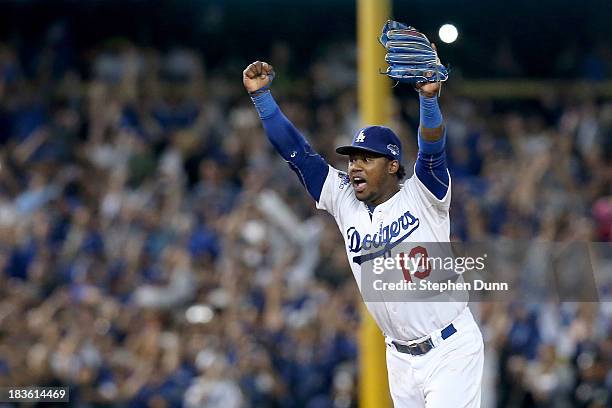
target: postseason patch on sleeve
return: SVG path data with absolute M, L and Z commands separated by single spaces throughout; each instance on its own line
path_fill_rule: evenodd
M 338 186 L 340 190 L 341 189 L 344 189 L 344 187 L 349 185 L 350 184 L 350 180 L 348 174 L 343 172 L 338 172 L 338 177 L 340 178 L 340 182 Z

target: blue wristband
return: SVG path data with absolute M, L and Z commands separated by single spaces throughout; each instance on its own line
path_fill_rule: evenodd
M 251 98 L 255 106 L 261 120 L 271 117 L 275 113 L 278 107 L 270 91 L 265 92 L 257 95 L 251 96 Z
M 420 120 L 422 127 L 427 128 L 436 128 L 441 125 L 443 120 L 441 112 L 438 104 L 438 100 L 437 96 L 429 98 L 419 94 L 420 106 Z

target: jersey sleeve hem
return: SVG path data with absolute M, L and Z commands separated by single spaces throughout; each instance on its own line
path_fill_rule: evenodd
M 323 184 L 320 196 L 316 203 L 316 208 L 329 212 L 332 216 L 337 217 L 339 210 L 343 203 L 350 188 L 347 175 L 328 164 L 328 174 Z
M 446 169 L 447 173 L 449 177 L 448 183 L 448 187 L 446 193 L 443 198 L 439 199 L 432 193 L 418 176 L 415 168 L 414 174 L 415 180 L 419 187 L 424 193 L 429 201 L 438 206 L 446 207 L 446 208 L 450 207 L 450 203 L 452 182 L 448 169 Z

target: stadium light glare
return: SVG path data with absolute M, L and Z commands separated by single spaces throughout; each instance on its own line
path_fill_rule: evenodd
M 439 34 L 438 32 L 440 38 L 444 43 L 448 43 L 449 44 L 455 42 L 458 37 L 458 31 L 456 27 L 454 25 L 450 24 L 445 24 L 440 27 L 439 32 Z

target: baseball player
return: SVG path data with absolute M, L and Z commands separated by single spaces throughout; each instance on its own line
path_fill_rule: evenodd
M 446 162 L 445 149 L 446 133 L 438 103 L 439 81 L 416 84 L 420 102 L 419 150 L 413 176 L 402 184 L 405 173 L 402 163 L 402 148 L 400 140 L 392 130 L 383 126 L 367 126 L 355 134 L 350 145 L 338 147 L 335 152 L 348 157 L 348 171 L 344 172 L 332 167 L 314 151 L 302 135 L 285 116 L 273 98 L 270 88 L 275 73 L 269 63 L 256 61 L 243 70 L 243 83 L 256 108 L 268 138 L 280 155 L 284 158 L 315 201 L 317 208 L 326 210 L 334 217 L 343 236 L 351 268 L 360 289 L 364 247 L 393 245 L 398 242 L 449 242 L 450 226 L 449 211 L 451 192 L 451 182 Z M 366 302 L 366 306 L 385 336 L 390 390 L 395 407 L 421 407 L 436 408 L 459 407 L 479 407 L 483 364 L 483 338 L 466 302 Z

